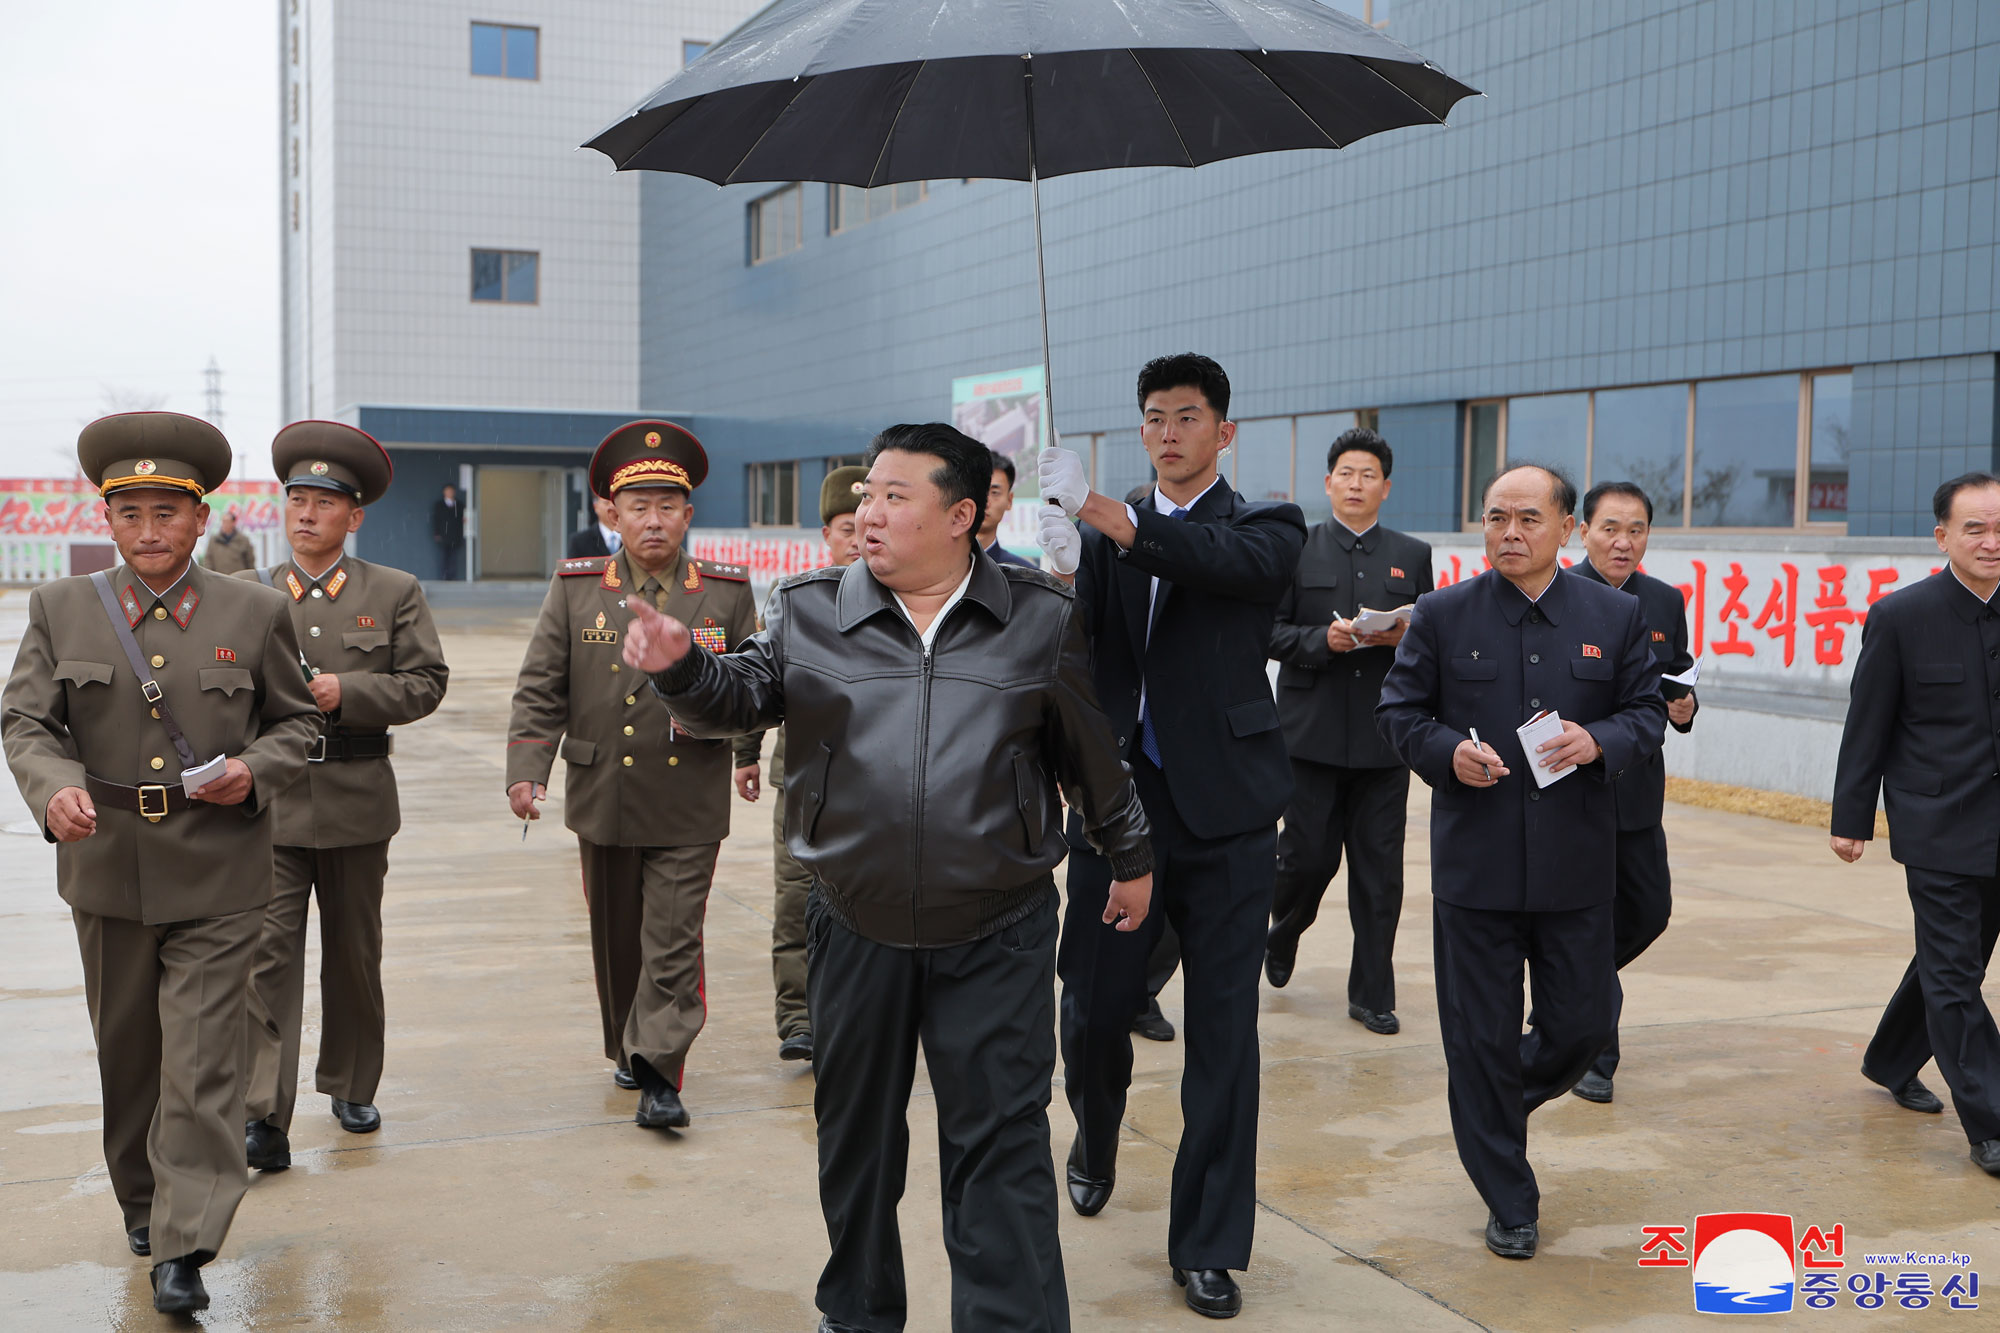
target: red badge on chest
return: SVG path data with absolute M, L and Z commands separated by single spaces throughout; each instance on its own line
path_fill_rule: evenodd
M 1601 650 L 1598 646 L 1587 644 L 1581 646 L 1581 655 L 1588 658 L 1602 658 L 1602 654 Z
M 220 662 L 235 662 L 237 657 L 234 651 L 226 648 L 218 647 L 215 651 L 216 660 Z

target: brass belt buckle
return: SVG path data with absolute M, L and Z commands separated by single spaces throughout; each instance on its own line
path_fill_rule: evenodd
M 137 787 L 139 813 L 150 821 L 157 823 L 169 812 L 167 787 L 159 784 L 144 784 Z M 155 809 L 153 802 L 158 803 Z
M 328 737 L 326 733 L 321 733 L 315 739 L 307 754 L 307 763 L 324 763 L 327 759 L 327 745 Z

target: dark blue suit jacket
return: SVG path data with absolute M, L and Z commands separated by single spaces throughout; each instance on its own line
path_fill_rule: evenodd
M 1296 504 L 1249 502 L 1223 482 L 1212 487 L 1183 519 L 1168 518 L 1147 503 L 1135 506 L 1138 533 L 1129 553 L 1086 524 L 1076 584 L 1080 613 L 1093 641 L 1092 672 L 1098 696 L 1129 762 L 1137 750 L 1137 720 L 1143 679 L 1161 753 L 1164 776 L 1180 819 L 1197 837 L 1218 838 L 1274 825 L 1290 799 L 1293 781 L 1265 665 L 1276 606 L 1289 587 L 1307 534 L 1302 512 Z M 1149 644 L 1147 615 L 1150 579 L 1161 578 Z
M 1981 603 L 1948 568 L 1879 600 L 1867 614 L 1839 756 L 1830 826 L 1833 836 L 1872 839 L 1878 791 L 1887 805 L 1891 857 L 1905 865 L 1966 876 L 1993 876 L 2000 856 L 2000 596 L 1990 605 Z
M 1039 564 L 1006 549 L 996 542 L 984 550 L 997 563 L 1014 565 L 1031 568 L 1040 568 Z
M 1377 715 L 1384 736 L 1432 791 L 1432 895 L 1456 906 L 1488 910 L 1565 911 L 1608 903 L 1615 896 L 1617 820 L 1610 782 L 1660 748 L 1666 717 L 1645 622 L 1637 599 L 1563 570 L 1535 604 L 1495 570 L 1421 598 L 1383 687 Z M 1604 754 L 1545 789 L 1537 788 L 1515 730 L 1545 708 L 1590 730 Z M 1474 727 L 1511 772 L 1492 788 L 1465 787 L 1452 772 L 1453 753 Z

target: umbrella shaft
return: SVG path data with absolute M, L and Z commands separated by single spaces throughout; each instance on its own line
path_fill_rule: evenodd
M 1050 442 L 1059 442 L 1054 413 L 1048 311 L 1048 300 L 1037 155 L 1032 59 L 1027 57 L 1024 61 L 1024 80 L 1030 160 L 1029 165 L 1040 312 L 1042 346 L 1044 369 L 1043 410 Z

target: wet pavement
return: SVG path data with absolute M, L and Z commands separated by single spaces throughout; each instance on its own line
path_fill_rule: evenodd
M 222 1258 L 205 1272 L 216 1304 L 199 1322 L 213 1329 L 810 1330 L 825 1237 L 816 1203 L 810 1071 L 776 1061 L 769 965 L 769 804 L 737 807 L 707 919 L 709 1024 L 689 1063 L 687 1132 L 642 1132 L 601 1056 L 575 845 L 554 802 L 524 842 L 501 793 L 506 704 L 535 601 L 531 595 L 442 611 L 453 683 L 441 711 L 398 738 L 405 829 L 393 846 L 386 915 L 390 1047 L 378 1135 L 345 1135 L 316 1094 L 301 1098 L 293 1170 L 254 1179 Z M 1378 1038 L 1345 1017 L 1346 928 L 1337 881 L 1286 991 L 1265 991 L 1258 1236 L 1240 1327 L 1275 1330 L 1680 1328 L 1698 1326 L 1688 1269 L 1639 1267 L 1645 1225 L 1693 1228 L 1696 1214 L 1762 1210 L 1844 1233 L 1842 1278 L 1918 1270 L 1862 1263 L 1864 1253 L 1959 1250 L 2000 1281 L 2000 1183 L 1972 1168 L 1955 1117 L 1909 1114 L 1857 1075 L 1861 1048 L 1910 954 L 1909 912 L 1899 873 L 1877 845 L 1856 868 L 1838 865 L 1815 830 L 1687 807 L 1668 808 L 1677 897 L 1673 927 L 1628 974 L 1624 1058 L 1613 1106 L 1564 1098 L 1534 1116 L 1529 1147 L 1543 1186 L 1542 1253 L 1530 1263 L 1501 1261 L 1482 1248 L 1483 1208 L 1461 1172 L 1450 1138 L 1430 965 L 1426 810 L 1419 784 L 1411 815 L 1408 895 L 1398 947 L 1401 1035 Z M 73 932 L 53 888 L 53 859 L 8 783 L 0 801 L 0 1044 L 0 1329 L 149 1329 L 170 1324 L 151 1310 L 146 1262 L 128 1255 L 100 1156 L 97 1080 Z M 1082 1331 L 1195 1328 L 1163 1260 L 1181 1046 L 1142 1042 L 1115 1200 L 1100 1218 L 1061 1220 L 1075 1326 Z M 948 1277 L 939 1234 L 934 1123 L 920 1074 L 903 1222 L 913 1331 L 948 1327 Z M 1905 1328 L 1979 1321 L 1935 1297 L 1927 1309 L 1860 1310 L 1844 1287 L 1836 1309 L 1770 1317 L 1758 1326 Z M 26 595 L 0 594 L 0 651 L 10 663 Z M 1059 1091 L 1051 1113 L 1058 1162 L 1072 1131 Z M 317 1041 L 317 996 L 308 994 L 306 1080 Z M 1933 1292 L 1958 1269 L 1929 1266 Z

